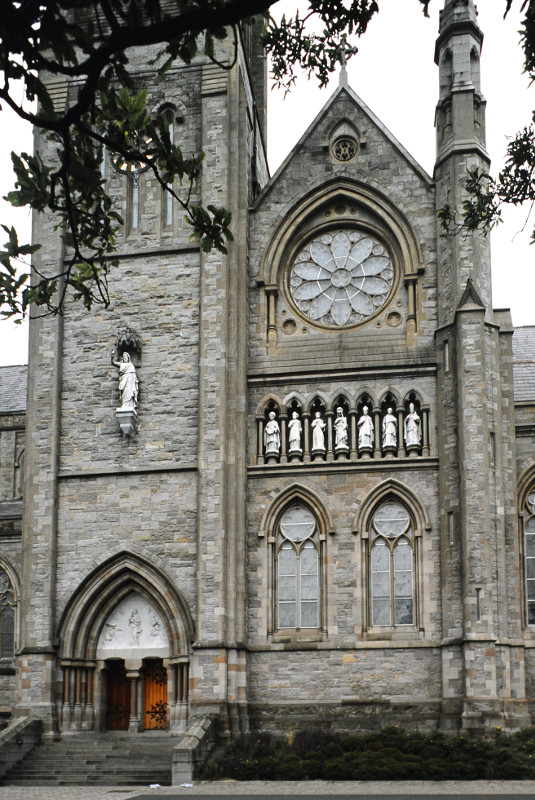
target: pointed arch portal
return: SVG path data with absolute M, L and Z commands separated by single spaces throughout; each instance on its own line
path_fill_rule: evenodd
M 193 623 L 186 602 L 166 575 L 140 556 L 124 552 L 108 560 L 89 575 L 68 603 L 59 626 L 60 652 L 63 681 L 60 709 L 60 726 L 62 730 L 127 729 L 133 732 L 153 728 L 168 728 L 181 731 L 186 723 L 189 675 L 189 649 L 193 636 Z

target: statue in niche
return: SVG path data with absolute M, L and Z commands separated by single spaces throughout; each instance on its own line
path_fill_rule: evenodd
M 342 407 L 337 407 L 336 412 L 336 416 L 334 421 L 335 437 L 335 449 L 338 450 L 348 449 L 348 424 L 347 419 L 344 415 Z
M 415 409 L 414 403 L 410 403 L 409 408 L 409 412 L 406 417 L 404 423 L 405 442 L 407 447 L 419 447 L 421 442 L 421 420 Z
M 393 409 L 388 407 L 387 412 L 383 419 L 382 426 L 382 444 L 384 448 L 397 448 L 397 420 L 393 413 Z
M 137 608 L 134 608 L 131 613 L 129 619 L 128 623 L 130 628 L 130 632 L 131 642 L 134 646 L 139 646 L 141 633 L 142 633 L 142 626 L 141 617 Z
M 288 422 L 289 438 L 289 452 L 301 452 L 301 439 L 302 425 L 297 411 L 292 412 L 292 419 Z
M 280 440 L 280 429 L 275 412 L 271 411 L 268 416 L 268 421 L 264 430 L 264 441 L 266 454 L 279 454 L 281 441 Z
M 374 425 L 372 420 L 368 413 L 368 406 L 363 406 L 362 415 L 358 421 L 358 445 L 359 449 L 372 449 L 373 445 Z
M 123 352 L 122 357 L 120 361 L 115 361 L 113 351 L 112 353 L 112 364 L 119 368 L 119 377 L 120 405 L 119 410 L 135 410 L 137 405 L 138 393 L 138 381 L 135 367 L 131 361 L 128 352 Z
M 326 426 L 325 421 L 321 417 L 321 412 L 315 412 L 315 417 L 311 424 L 312 430 L 312 446 L 313 450 L 325 450 L 325 443 L 324 430 Z

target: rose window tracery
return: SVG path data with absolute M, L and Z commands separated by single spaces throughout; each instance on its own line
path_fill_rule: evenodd
M 342 326 L 356 324 L 374 315 L 385 303 L 391 292 L 394 278 L 394 270 L 390 256 L 383 245 L 369 234 L 351 230 L 338 230 L 315 237 L 298 253 L 291 270 L 289 280 L 291 297 L 303 315 L 316 323 L 332 326 Z
M 345 162 L 353 159 L 357 153 L 357 144 L 351 137 L 341 137 L 335 141 L 332 150 L 335 158 L 339 161 Z

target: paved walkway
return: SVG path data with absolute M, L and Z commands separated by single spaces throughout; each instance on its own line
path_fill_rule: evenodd
M 215 782 L 196 782 L 192 787 L 182 786 L 154 788 L 144 787 L 84 787 L 0 786 L 0 800 L 150 800 L 157 797 L 171 799 L 192 796 L 210 798 L 217 796 L 227 796 L 245 799 L 254 796 L 272 797 L 277 796 L 296 797 L 302 800 L 323 796 L 324 800 L 346 796 L 375 799 L 402 796 L 407 799 L 413 797 L 423 799 L 428 795 L 434 800 L 459 797 L 470 798 L 479 795 L 480 799 L 498 797 L 504 800 L 522 795 L 535 797 L 535 781 L 456 781 L 434 782 L 417 781 L 399 782 L 336 782 L 314 781 L 293 782 L 235 781 L 219 781 Z

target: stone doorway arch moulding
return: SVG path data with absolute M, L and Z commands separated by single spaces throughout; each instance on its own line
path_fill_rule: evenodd
M 122 552 L 110 558 L 97 568 L 85 579 L 69 601 L 62 616 L 58 630 L 60 666 L 62 670 L 61 694 L 57 699 L 60 730 L 100 730 L 103 724 L 105 688 L 103 680 L 106 663 L 97 660 L 97 645 L 103 628 L 112 611 L 131 594 L 141 595 L 156 609 L 164 625 L 169 645 L 169 656 L 164 662 L 168 675 L 169 729 L 176 731 L 184 729 L 187 717 L 189 653 L 194 636 L 193 620 L 183 597 L 168 577 L 146 559 L 129 552 Z M 140 730 L 138 693 L 134 691 L 130 730 Z M 130 677 L 134 683 L 140 678 L 139 666 L 132 664 Z
M 334 204 L 347 203 L 361 209 L 368 216 L 372 216 L 375 221 L 371 228 L 369 221 L 363 223 L 364 229 L 375 230 L 387 241 L 395 257 L 397 291 L 402 283 L 406 286 L 408 299 L 407 334 L 414 334 L 417 329 L 417 311 L 416 294 L 418 277 L 424 272 L 423 257 L 417 236 L 406 217 L 385 195 L 368 185 L 355 181 L 338 179 L 313 190 L 287 213 L 275 232 L 263 256 L 257 281 L 258 285 L 263 288 L 266 300 L 267 343 L 273 345 L 277 344 L 276 298 L 284 286 L 284 275 L 290 254 L 301 240 L 310 234 L 306 224 L 324 208 Z M 359 220 L 357 216 L 352 223 L 359 226 Z

